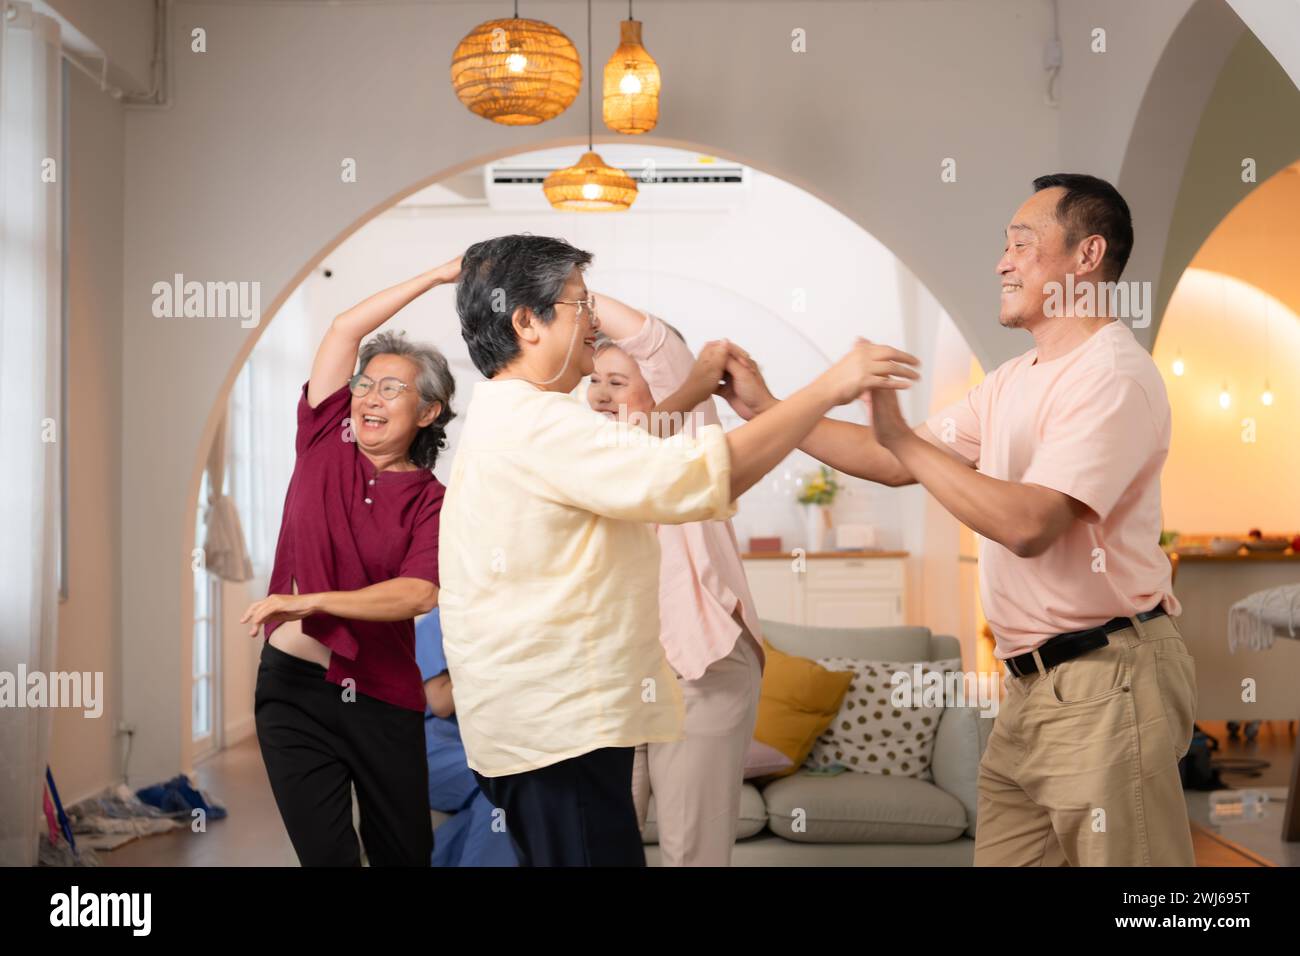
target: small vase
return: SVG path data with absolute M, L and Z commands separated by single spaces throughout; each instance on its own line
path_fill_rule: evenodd
M 809 553 L 825 550 L 828 535 L 832 527 L 831 507 L 824 505 L 805 505 L 805 516 L 806 526 L 805 531 L 806 549 Z

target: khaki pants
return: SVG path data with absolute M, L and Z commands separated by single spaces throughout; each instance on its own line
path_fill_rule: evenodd
M 697 681 L 679 680 L 685 703 L 684 739 L 670 743 L 651 743 L 637 748 L 633 768 L 632 785 L 639 823 L 644 827 L 651 790 L 654 794 L 662 866 L 729 866 L 738 818 L 745 759 L 756 721 L 761 675 L 757 645 L 746 629 L 729 655 L 713 663 Z
M 1026 678 L 1008 674 L 1004 682 L 1007 691 L 980 766 L 975 866 L 1195 866 L 1192 841 L 1177 763 L 1189 747 L 1197 699 L 1193 661 L 1172 618 L 1165 615 L 1110 634 L 1110 645 Z

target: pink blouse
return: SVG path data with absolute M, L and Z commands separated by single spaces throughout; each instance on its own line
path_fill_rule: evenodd
M 682 679 L 697 680 L 712 663 L 729 655 L 741 633 L 741 626 L 732 616 L 738 606 L 741 618 L 761 650 L 762 640 L 758 617 L 746 578 L 736 535 L 730 519 L 659 526 L 657 530 L 661 553 L 659 596 L 662 644 L 668 661 Z M 656 403 L 675 392 L 686 380 L 696 360 L 688 347 L 663 321 L 650 314 L 639 333 L 613 342 L 637 362 Z M 682 432 L 694 436 L 698 425 L 721 424 L 711 397 L 690 412 Z

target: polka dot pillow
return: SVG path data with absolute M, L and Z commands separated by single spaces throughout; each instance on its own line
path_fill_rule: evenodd
M 890 701 L 896 686 L 892 676 L 899 671 L 907 672 L 910 681 L 915 673 L 917 662 L 885 662 L 834 657 L 818 659 L 817 663 L 831 671 L 851 671 L 854 676 L 836 717 L 816 742 L 805 764 L 810 769 L 839 765 L 856 772 L 917 777 L 926 780 L 933 779 L 930 767 L 934 741 L 943 707 L 915 706 L 895 707 Z M 960 659 L 920 662 L 922 682 L 928 673 L 960 670 Z

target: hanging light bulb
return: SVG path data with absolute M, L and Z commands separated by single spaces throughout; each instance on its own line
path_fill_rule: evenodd
M 662 76 L 656 62 L 643 45 L 641 37 L 642 23 L 632 18 L 631 5 L 629 1 L 629 17 L 620 23 L 620 45 L 605 65 L 603 91 L 603 119 L 607 127 L 616 132 L 635 135 L 644 133 L 656 127 L 658 117 L 658 100 Z
M 516 3 L 515 17 L 490 20 L 476 26 L 457 46 L 451 64 L 451 82 L 457 97 L 475 114 L 507 126 L 535 125 L 553 118 L 565 110 L 578 96 L 582 78 L 582 64 L 576 48 L 565 34 L 548 23 L 519 17 Z
M 1263 405 L 1270 406 L 1273 404 L 1274 398 L 1269 386 L 1267 378 L 1264 384 L 1264 390 L 1260 398 Z
M 622 170 L 608 166 L 596 152 L 588 150 L 574 166 L 556 170 L 547 176 L 543 184 L 544 193 L 553 208 L 568 211 L 596 212 L 605 211 L 622 211 L 628 209 L 637 197 L 637 182 Z
M 556 170 L 547 176 L 543 184 L 544 194 L 552 207 L 560 210 L 591 212 L 628 210 L 638 195 L 637 182 L 624 171 L 610 166 L 595 152 L 592 143 L 592 81 L 588 77 L 589 109 L 589 146 L 576 165 Z M 591 0 L 588 0 L 588 57 L 591 49 Z
M 1231 406 L 1231 396 L 1225 381 L 1219 397 L 1220 408 L 1227 409 Z
M 1185 364 L 1180 351 L 1177 354 L 1175 359 L 1172 364 L 1172 371 L 1175 376 L 1183 376 L 1185 372 Z

